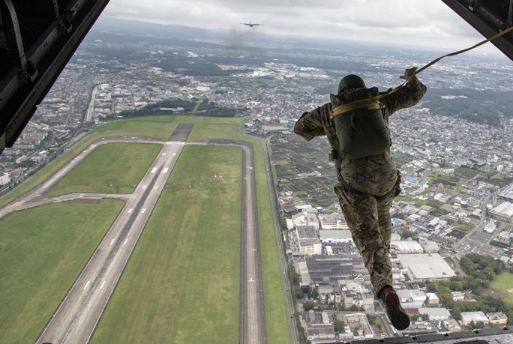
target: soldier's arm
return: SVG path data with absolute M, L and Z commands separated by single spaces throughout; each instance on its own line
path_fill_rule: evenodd
M 397 91 L 392 93 L 389 95 L 385 95 L 381 100 L 385 107 L 385 114 L 387 117 L 398 110 L 416 105 L 424 95 L 426 93 L 427 87 L 414 76 L 406 83 L 406 85 Z
M 303 113 L 303 114 L 298 120 L 295 124 L 294 128 L 294 132 L 309 141 L 315 137 L 325 135 L 324 128 L 322 124 L 323 120 L 322 116 L 325 111 L 322 111 L 322 107 L 319 107 L 312 111 Z M 324 107 L 329 106 L 327 103 Z

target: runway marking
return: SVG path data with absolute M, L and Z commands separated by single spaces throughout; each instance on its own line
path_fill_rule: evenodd
M 87 282 L 83 289 L 86 290 L 88 287 L 90 283 L 90 280 L 88 281 Z
M 157 170 L 157 168 L 155 167 L 151 170 L 151 174 L 155 174 Z
M 146 190 L 147 186 L 148 185 L 144 185 L 142 186 L 143 190 Z
M 141 210 L 141 214 L 144 214 L 146 212 L 146 208 L 144 208 Z
M 251 278 L 247 281 L 251 283 L 255 282 L 256 281 L 252 278 Z
M 128 239 L 125 239 L 122 245 L 123 246 L 127 243 Z
M 111 244 L 110 242 L 110 246 L 114 246 L 112 245 L 114 244 L 116 239 L 112 239 Z
M 99 289 L 100 290 L 102 290 L 106 282 L 104 279 Z
M 128 214 L 131 214 L 133 212 L 133 208 L 131 208 L 128 210 Z
M 164 168 L 163 172 L 161 173 L 166 174 L 168 172 L 169 168 Z
M 172 155 L 173 157 L 177 155 L 177 153 L 172 153 Z
M 166 156 L 168 154 L 166 153 L 162 153 L 162 156 Z

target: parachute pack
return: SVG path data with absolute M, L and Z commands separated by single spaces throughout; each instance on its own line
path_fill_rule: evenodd
M 373 88 L 362 88 L 345 91 L 338 95 L 331 95 L 331 99 L 332 107 L 331 116 L 334 122 L 339 143 L 339 153 L 341 158 L 356 159 L 374 155 L 382 154 L 389 151 L 391 144 L 390 132 L 385 122 L 382 110 L 383 106 L 380 100 L 379 90 L 375 87 Z

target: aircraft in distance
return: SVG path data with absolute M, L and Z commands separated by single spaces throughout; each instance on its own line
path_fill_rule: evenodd
M 262 25 L 258 23 L 241 23 L 239 24 L 244 25 L 252 28 L 258 26 Z
M 83 1 L 76 0 L 43 1 L 17 0 L 0 0 L 0 155 L 4 148 L 12 146 L 24 128 L 79 45 L 110 0 Z M 473 0 L 441 0 L 486 37 L 491 37 L 502 28 L 511 26 L 513 15 L 513 3 L 509 0 L 480 1 L 476 7 Z M 510 33 L 492 42 L 507 56 L 513 60 L 513 34 Z M 239 24 L 253 28 L 262 24 L 248 22 Z

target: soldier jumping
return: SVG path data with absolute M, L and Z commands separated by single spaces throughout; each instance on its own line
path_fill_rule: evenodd
M 360 77 L 355 75 L 348 75 L 341 80 L 337 95 L 331 95 L 331 102 L 303 114 L 295 125 L 294 132 L 309 141 L 316 136 L 326 135 L 332 150 L 329 158 L 336 163 L 339 182 L 334 188 L 354 241 L 362 256 L 365 265 L 370 275 L 374 293 L 384 304 L 388 315 L 394 327 L 401 331 L 410 325 L 410 319 L 401 305 L 398 296 L 393 288 L 391 265 L 389 252 L 392 229 L 390 210 L 393 199 L 400 194 L 400 174 L 390 156 L 391 141 L 389 127 L 389 117 L 398 110 L 416 105 L 426 92 L 426 87 L 415 76 L 416 68 L 406 70 L 401 78 L 407 81 L 402 87 L 387 93 L 380 93 L 376 87 L 368 88 Z

